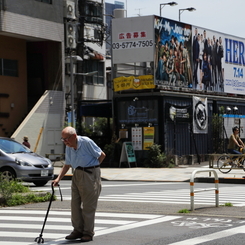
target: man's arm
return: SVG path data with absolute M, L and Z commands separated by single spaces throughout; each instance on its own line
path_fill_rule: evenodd
M 106 155 L 102 150 L 100 157 L 98 159 L 99 163 L 101 164 L 104 159 L 106 156 Z
M 54 180 L 53 181 L 53 186 L 57 186 L 59 182 L 65 175 L 69 169 L 70 167 L 70 165 L 64 165 L 62 169 L 61 169 L 59 174 L 57 178 Z

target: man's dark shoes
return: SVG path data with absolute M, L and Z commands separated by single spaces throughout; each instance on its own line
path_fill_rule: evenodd
M 72 240 L 77 239 L 83 237 L 83 234 L 79 232 L 75 231 L 72 231 L 71 234 L 66 236 L 65 239 L 70 240 Z
M 81 237 L 81 242 L 88 242 L 93 240 L 93 238 L 92 237 L 88 235 L 85 235 Z

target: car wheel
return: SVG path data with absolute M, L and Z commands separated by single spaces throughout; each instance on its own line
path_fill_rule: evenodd
M 42 186 L 46 185 L 48 181 L 33 181 L 33 183 L 37 186 Z
M 2 179 L 5 180 L 10 181 L 15 180 L 16 176 L 16 174 L 14 170 L 10 168 L 3 168 L 5 169 L 1 169 L 0 173 L 1 172 Z

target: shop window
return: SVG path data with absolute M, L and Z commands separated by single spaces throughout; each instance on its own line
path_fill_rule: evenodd
M 97 23 L 103 23 L 103 13 L 102 4 L 101 4 L 97 2 L 87 2 L 87 5 L 85 5 L 85 10 L 84 8 L 85 14 L 85 20 L 86 22 Z
M 19 77 L 18 76 L 18 61 L 16 60 L 4 59 L 0 59 L 0 75 L 7 76 Z
M 89 60 L 83 63 L 84 73 L 88 73 L 88 75 L 86 76 L 84 76 L 84 82 L 85 84 L 98 85 L 104 85 L 104 62 L 92 61 L 94 60 Z M 98 73 L 94 74 L 92 73 L 96 72 Z M 89 75 L 90 73 L 93 74 L 94 75 Z

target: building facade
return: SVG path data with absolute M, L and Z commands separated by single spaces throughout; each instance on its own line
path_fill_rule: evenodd
M 80 113 L 80 107 L 83 101 L 100 101 L 107 100 L 108 96 L 104 59 L 105 55 L 104 35 L 105 31 L 104 14 L 104 1 L 72 0 L 24 0 L 20 2 L 16 0 L 1 0 L 0 5 L 0 38 L 1 42 L 0 55 L 0 136 L 12 137 L 21 142 L 24 135 L 28 135 L 31 144 L 41 155 L 63 153 L 63 148 L 60 139 L 60 132 L 63 127 L 72 122 L 69 118 L 69 112 L 74 111 L 73 126 L 76 126 L 77 117 L 84 117 Z
M 215 31 L 176 21 L 157 16 L 141 16 L 139 17 L 112 19 L 112 55 L 113 70 L 114 110 L 116 129 L 116 133 L 121 140 L 131 141 L 139 159 L 143 159 L 148 147 L 153 144 L 160 144 L 165 153 L 178 156 L 179 160 L 188 161 L 189 156 L 196 155 L 199 162 L 202 156 L 216 152 L 226 152 L 227 142 L 234 126 L 240 126 L 241 138 L 245 139 L 244 130 L 245 105 L 243 69 L 244 63 L 244 39 Z

